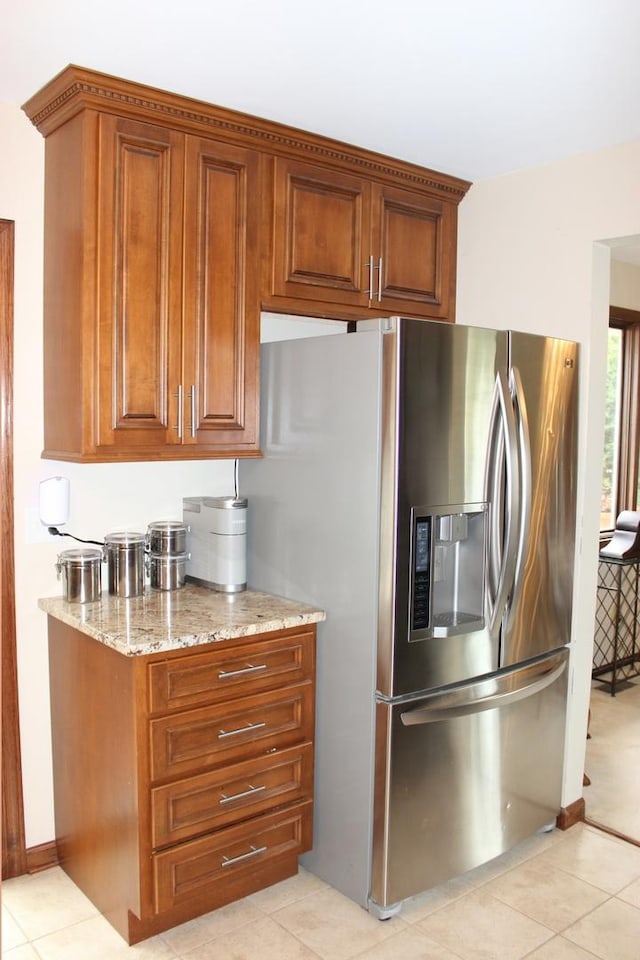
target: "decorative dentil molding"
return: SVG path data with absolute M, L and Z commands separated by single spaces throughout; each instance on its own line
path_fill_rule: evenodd
M 210 110 L 197 110 L 186 105 L 199 102 L 186 99 L 179 106 L 179 96 L 173 104 L 169 99 L 139 94 L 75 77 L 71 79 L 66 88 L 30 117 L 34 125 L 39 129 L 54 115 L 75 99 L 89 98 L 106 101 L 131 110 L 173 119 L 184 125 L 193 124 L 272 146 L 277 154 L 277 147 L 311 155 L 316 158 L 357 167 L 371 174 L 405 181 L 423 189 L 429 189 L 459 202 L 465 194 L 470 184 L 463 180 L 436 175 L 427 169 L 406 165 L 400 160 L 397 165 L 355 147 L 352 151 L 331 140 L 310 133 L 308 140 L 302 130 L 298 137 L 293 130 L 273 122 L 250 117 L 224 109 L 224 116 L 212 105 Z M 152 92 L 152 88 L 140 87 L 141 90 Z

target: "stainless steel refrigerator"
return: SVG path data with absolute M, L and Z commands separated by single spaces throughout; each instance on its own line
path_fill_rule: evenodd
M 554 821 L 560 807 L 574 558 L 577 416 L 577 345 L 526 334 L 399 318 L 360 322 L 355 332 L 266 344 L 262 348 L 262 460 L 241 462 L 240 489 L 249 498 L 248 577 L 250 586 L 320 604 L 328 612 L 318 639 L 315 829 L 313 850 L 302 860 L 307 868 L 382 918 L 393 914 L 406 899 L 489 860 Z

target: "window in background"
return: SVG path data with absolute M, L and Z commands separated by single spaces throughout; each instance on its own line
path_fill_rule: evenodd
M 613 530 L 617 515 L 624 510 L 637 510 L 640 499 L 640 311 L 611 307 L 608 340 L 607 371 L 607 388 L 605 406 L 605 435 L 602 477 L 601 512 L 600 529 L 603 534 Z
M 610 327 L 608 332 L 607 377 L 605 405 L 605 421 L 604 450 L 602 474 L 600 530 L 610 530 L 614 528 L 617 514 L 618 493 L 617 489 L 620 442 L 620 414 L 622 387 L 622 347 L 623 341 L 622 330 Z

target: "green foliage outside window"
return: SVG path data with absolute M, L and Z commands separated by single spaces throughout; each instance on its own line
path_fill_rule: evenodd
M 618 511 L 616 502 L 617 470 L 619 447 L 619 434 L 622 346 L 622 329 L 609 328 L 608 336 L 607 377 L 605 407 L 605 427 L 602 478 L 601 510 L 600 529 L 613 529 Z

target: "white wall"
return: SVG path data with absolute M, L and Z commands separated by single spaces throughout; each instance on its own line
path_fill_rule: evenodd
M 37 542 L 28 521 L 29 511 L 37 511 L 39 481 L 47 476 L 64 475 L 71 481 L 71 512 L 66 529 L 80 537 L 100 540 L 109 531 L 126 527 L 143 531 L 151 520 L 182 517 L 182 496 L 217 495 L 233 493 L 233 461 L 88 465 L 70 464 L 40 460 L 43 438 L 42 407 L 42 281 L 44 141 L 17 106 L 0 103 L 0 218 L 15 221 L 15 293 L 14 450 L 16 605 L 20 713 L 27 847 L 54 839 L 50 738 L 46 617 L 37 607 L 38 597 L 58 595 L 61 588 L 54 571 L 58 552 L 78 545 L 72 540 L 43 536 L 49 542 Z
M 623 307 L 627 309 L 640 310 L 640 266 L 634 264 L 612 260 L 611 265 L 611 289 L 610 294 L 611 304 L 619 307 Z
M 635 143 L 474 184 L 460 206 L 458 296 L 457 322 L 490 327 L 511 328 L 563 337 L 580 341 L 581 421 L 579 448 L 577 573 L 574 594 L 572 674 L 567 733 L 568 747 L 563 790 L 564 806 L 581 797 L 596 588 L 600 485 L 603 436 L 606 343 L 610 277 L 610 240 L 620 238 L 638 246 L 640 230 L 640 143 Z

